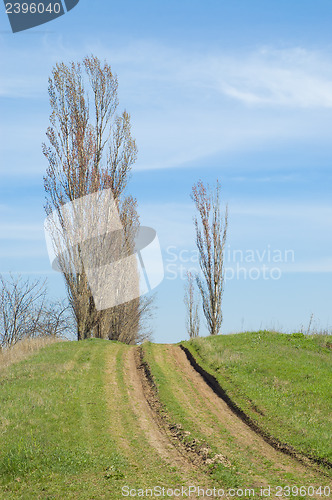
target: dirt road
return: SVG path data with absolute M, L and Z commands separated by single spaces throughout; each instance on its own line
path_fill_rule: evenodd
M 108 371 L 109 387 L 113 388 L 110 402 L 116 416 L 113 423 L 118 435 L 119 444 L 130 460 L 138 466 L 143 453 L 151 455 L 152 476 L 158 477 L 158 470 L 173 470 L 173 483 L 179 486 L 199 485 L 203 488 L 217 487 L 227 489 L 234 481 L 234 489 L 255 488 L 257 492 L 263 487 L 272 486 L 270 498 L 281 498 L 275 494 L 278 486 L 303 486 L 328 484 L 327 477 L 320 472 L 275 449 L 240 419 L 234 413 L 224 401 L 216 395 L 192 366 L 179 346 L 154 344 L 150 353 L 151 373 L 149 365 L 143 366 L 138 347 L 118 348 L 116 369 Z M 159 400 L 159 394 L 151 384 L 150 375 L 158 377 L 158 388 L 162 396 L 162 405 Z M 219 463 L 220 475 L 212 471 Z M 206 498 L 203 496 L 193 496 L 190 498 Z M 322 497 L 314 494 L 309 498 Z M 245 495 L 241 498 L 251 498 Z

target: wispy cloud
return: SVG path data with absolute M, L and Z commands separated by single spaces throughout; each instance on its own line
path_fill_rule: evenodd
M 302 108 L 332 108 L 332 68 L 331 55 L 299 48 L 294 48 L 279 50 L 271 48 L 264 48 L 252 53 L 242 54 L 232 59 L 228 58 L 215 61 L 215 68 L 220 91 L 233 98 L 251 106 L 257 105 L 262 106 L 267 105 L 297 107 Z
M 272 145 L 296 142 L 328 142 L 327 131 L 332 125 L 329 113 L 332 103 L 332 60 L 329 52 L 297 48 L 282 49 L 262 48 L 252 51 L 245 50 L 234 53 L 212 49 L 204 53 L 191 49 L 184 50 L 148 42 L 137 42 L 136 44 L 110 51 L 101 45 L 92 46 L 92 50 L 113 62 L 119 74 L 121 93 L 132 107 L 136 133 L 141 154 L 140 169 L 166 168 L 190 164 L 194 161 L 218 154 L 251 150 Z
M 332 67 L 331 54 L 322 50 L 312 50 L 301 47 L 294 47 L 279 49 L 272 47 L 262 47 L 252 51 L 245 51 L 232 53 L 226 50 L 213 50 L 203 53 L 193 50 L 187 51 L 145 42 L 139 42 L 133 45 L 112 52 L 112 59 L 117 66 L 126 66 L 125 73 L 130 73 L 138 83 L 154 80 L 155 83 L 166 82 L 173 87 L 180 85 L 185 86 L 188 91 L 201 87 L 242 102 L 247 105 L 254 106 L 274 105 L 279 106 L 307 108 L 332 108 Z M 96 45 L 96 50 L 108 54 L 107 49 Z
M 169 168 L 188 165 L 231 152 L 249 151 L 287 143 L 326 144 L 330 141 L 329 131 L 332 126 L 332 119 L 329 112 L 332 106 L 332 64 L 330 54 L 325 49 L 314 51 L 304 48 L 277 49 L 272 47 L 233 53 L 213 48 L 205 52 L 190 48 L 179 48 L 150 41 L 139 40 L 129 44 L 110 48 L 98 42 L 86 42 L 72 46 L 66 45 L 59 36 L 45 36 L 37 43 L 33 40 L 25 47 L 5 44 L 4 39 L 0 44 L 3 53 L 2 70 L 0 78 L 0 96 L 23 100 L 34 99 L 37 113 L 22 115 L 23 108 L 0 120 L 0 126 L 5 132 L 1 151 L 6 153 L 5 160 L 11 159 L 16 134 L 20 134 L 24 148 L 24 158 L 32 158 L 29 142 L 35 154 L 44 136 L 49 110 L 47 102 L 47 78 L 55 61 L 79 60 L 85 55 L 92 52 L 109 61 L 119 77 L 120 100 L 132 114 L 133 129 L 139 148 L 138 170 Z M 25 168 L 14 155 L 16 163 L 10 171 L 23 173 Z M 44 171 L 44 164 L 36 158 L 34 172 Z M 33 130 L 34 142 L 28 140 Z M 48 64 L 39 64 L 42 59 Z
M 203 53 L 193 49 L 180 49 L 150 41 L 139 40 L 133 43 L 110 50 L 98 42 L 93 43 L 87 42 L 75 47 L 64 44 L 61 37 L 51 37 L 44 35 L 37 43 L 33 41 L 25 47 L 5 44 L 5 39 L 0 40 L 2 55 L 2 65 L 7 70 L 2 72 L 0 80 L 0 96 L 20 97 L 35 96 L 45 91 L 45 83 L 49 70 L 56 61 L 80 58 L 92 51 L 101 57 L 105 57 L 113 65 L 126 89 L 134 97 L 143 98 L 139 88 L 143 85 L 147 90 L 145 97 L 147 102 L 160 98 L 160 85 L 167 91 L 179 86 L 184 87 L 189 92 L 200 87 L 211 90 L 249 105 L 271 105 L 310 108 L 332 108 L 332 65 L 331 54 L 327 51 L 312 50 L 302 47 L 292 47 L 280 49 L 272 47 L 262 47 L 255 50 L 232 53 L 226 50 L 212 50 Z M 48 64 L 40 64 L 41 58 L 46 60 Z

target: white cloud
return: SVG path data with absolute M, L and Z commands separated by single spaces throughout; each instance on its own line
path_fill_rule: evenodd
M 188 94 L 200 88 L 216 92 L 249 105 L 271 105 L 310 108 L 332 108 L 332 68 L 331 53 L 299 47 L 279 49 L 272 47 L 263 47 L 255 50 L 232 53 L 223 49 L 218 51 L 214 48 L 207 52 L 202 53 L 191 48 L 180 49 L 150 41 L 139 40 L 126 46 L 107 48 L 99 43 L 86 43 L 76 47 L 71 47 L 64 44 L 61 38 L 44 35 L 38 42 L 29 44 L 24 48 L 21 44 L 6 46 L 4 37 L 0 42 L 3 58 L 2 64 L 3 68 L 0 81 L 0 96 L 21 97 L 34 96 L 46 93 L 47 78 L 51 67 L 56 61 L 63 60 L 79 59 L 88 53 L 94 52 L 101 58 L 107 58 L 117 72 L 126 91 L 134 98 L 144 98 L 140 90 L 144 85 L 146 102 L 160 100 L 160 88 L 167 92 L 179 86 Z M 43 59 L 47 64 L 40 64 Z
M 120 102 L 132 113 L 133 129 L 139 148 L 137 170 L 158 169 L 190 165 L 197 161 L 208 161 L 209 157 L 246 151 L 266 149 L 288 143 L 305 145 L 310 148 L 310 143 L 329 145 L 332 120 L 329 110 L 332 106 L 332 62 L 328 51 L 313 51 L 303 48 L 278 49 L 268 48 L 232 53 L 214 48 L 204 53 L 191 48 L 181 49 L 157 44 L 153 41 L 137 41 L 133 44 L 109 48 L 97 42 L 67 47 L 58 36 L 43 35 L 36 43 L 32 41 L 26 47 L 2 44 L 3 58 L 0 80 L 0 96 L 20 99 L 20 107 L 16 117 L 14 107 L 8 124 L 8 118 L 0 119 L 0 128 L 4 129 L 2 151 L 6 151 L 9 157 L 15 141 L 14 127 L 22 139 L 22 155 L 26 158 L 36 158 L 33 172 L 42 172 L 45 168 L 42 159 L 38 161 L 35 155 L 44 136 L 49 110 L 47 102 L 47 78 L 55 61 L 79 60 L 85 55 L 92 52 L 109 61 L 119 77 Z M 29 128 L 21 117 L 24 110 L 24 100 L 32 98 L 36 101 L 36 113 L 27 113 Z M 27 171 L 15 157 L 16 163 L 10 173 Z M 36 139 L 30 141 L 31 133 Z
M 129 75 L 140 85 L 150 83 L 147 87 L 149 99 L 159 92 L 154 92 L 151 83 L 167 85 L 172 88 L 181 86 L 189 93 L 200 88 L 219 93 L 248 105 L 270 105 L 306 108 L 332 108 L 332 68 L 331 53 L 298 47 L 279 49 L 271 47 L 264 47 L 256 50 L 233 53 L 223 50 L 212 49 L 208 52 L 201 53 L 193 50 L 176 49 L 159 45 L 154 43 L 139 42 L 132 45 L 109 53 L 107 49 L 96 45 L 97 52 L 101 52 L 117 66 L 124 69 L 122 74 Z
M 278 50 L 272 48 L 232 54 L 212 49 L 205 53 L 168 47 L 142 42 L 111 52 L 97 45 L 92 50 L 112 61 L 119 74 L 120 93 L 133 109 L 134 130 L 138 140 L 140 154 L 138 166 L 140 170 L 185 166 L 213 155 L 252 150 L 289 143 L 305 145 L 331 142 L 328 133 L 332 125 L 332 120 L 329 111 L 332 106 L 332 64 L 330 54 L 297 48 Z
M 303 108 L 332 108 L 332 64 L 330 55 L 299 48 L 278 50 L 267 48 L 250 54 L 243 54 L 233 60 L 221 60 L 215 64 L 220 91 L 233 98 L 251 106 L 258 105 L 262 106 L 266 105 L 285 106 Z

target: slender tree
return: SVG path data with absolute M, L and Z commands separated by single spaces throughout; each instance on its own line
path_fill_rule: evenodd
M 82 63 L 56 64 L 49 79 L 49 93 L 51 110 L 50 125 L 47 130 L 48 143 L 43 145 L 43 152 L 47 159 L 48 166 L 44 181 L 46 196 L 46 204 L 45 208 L 47 215 L 55 214 L 57 225 L 53 223 L 52 237 L 54 246 L 58 248 L 58 267 L 63 275 L 67 290 L 69 300 L 77 325 L 77 340 L 93 336 L 106 338 L 115 333 L 109 333 L 110 317 L 118 316 L 114 308 L 99 310 L 96 306 L 87 275 L 87 261 L 96 268 L 105 263 L 105 257 L 114 251 L 114 244 L 107 236 L 107 230 L 97 235 L 99 248 L 104 245 L 101 255 L 96 250 L 96 238 L 89 241 L 88 236 L 96 233 L 96 227 L 111 227 L 114 221 L 103 203 L 102 193 L 106 190 L 111 190 L 119 218 L 117 224 L 122 223 L 123 229 L 117 248 L 118 255 L 133 248 L 133 239 L 139 225 L 139 221 L 135 199 L 124 194 L 137 153 L 136 143 L 131 134 L 130 115 L 125 111 L 118 115 L 118 81 L 111 68 L 106 62 L 102 64 L 96 56 L 85 57 Z M 74 222 L 79 219 L 79 212 L 87 212 L 87 206 L 80 207 L 77 201 L 97 192 L 100 200 L 83 226 Z M 138 314 L 139 306 L 136 302 L 121 308 L 123 314 Z M 70 203 L 74 210 L 64 217 L 63 210 L 66 203 Z M 138 287 L 138 274 L 133 270 L 133 286 Z M 131 341 L 135 341 L 138 332 L 133 331 Z M 118 282 L 113 286 L 121 286 Z
M 198 310 L 198 305 L 196 301 L 195 294 L 194 280 L 194 276 L 188 270 L 187 275 L 187 280 L 185 286 L 185 292 L 184 301 L 186 308 L 187 315 L 186 322 L 187 331 L 190 338 L 199 337 L 200 322 Z
M 220 195 L 221 188 L 218 180 L 214 189 L 204 185 L 202 181 L 200 181 L 192 187 L 191 197 L 194 202 L 198 215 L 194 217 L 194 222 L 201 274 L 197 276 L 196 281 L 201 295 L 203 310 L 209 331 L 211 335 L 216 335 L 220 332 L 222 321 L 222 300 L 224 279 L 223 268 L 224 251 L 226 240 L 228 220 L 228 208 L 226 207 L 224 218 L 221 213 L 220 202 L 221 202 Z

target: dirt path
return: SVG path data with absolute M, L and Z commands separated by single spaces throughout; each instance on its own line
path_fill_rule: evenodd
M 126 352 L 125 365 L 125 369 L 129 375 L 128 382 L 128 390 L 132 407 L 137 417 L 138 424 L 145 433 L 150 444 L 158 452 L 161 457 L 173 465 L 177 466 L 183 471 L 187 473 L 193 470 L 192 464 L 189 459 L 176 448 L 172 444 L 167 434 L 166 434 L 158 421 L 157 416 L 148 403 L 146 394 L 150 389 L 145 377 L 144 372 L 140 364 L 139 354 L 137 349 L 132 349 Z
M 192 366 L 179 346 L 151 344 L 149 356 L 142 361 L 139 347 L 113 345 L 106 375 L 108 396 L 111 413 L 110 432 L 122 453 L 127 457 L 129 467 L 137 472 L 137 484 L 145 487 L 154 484 L 161 484 L 167 487 L 186 487 L 193 485 L 206 489 L 214 487 L 228 489 L 227 473 L 231 474 L 239 487 L 260 489 L 269 485 L 275 490 L 277 485 L 327 485 L 327 480 L 319 472 L 300 463 L 295 459 L 275 449 L 238 417 L 221 398 L 217 396 Z M 222 466 L 221 474 L 210 475 L 211 453 Z M 152 384 L 157 371 L 158 388 L 163 385 L 163 401 Z M 196 447 L 191 447 L 191 440 L 201 443 Z M 189 441 L 182 440 L 184 435 L 190 435 Z M 268 498 L 279 498 L 271 492 Z M 211 498 L 197 495 L 189 498 Z M 150 367 L 145 360 L 154 362 Z M 310 498 L 321 498 L 312 494 Z M 179 425 L 181 418 L 185 425 Z M 226 493 L 222 498 L 229 498 Z M 251 498 L 244 495 L 240 498 Z
M 169 437 L 160 426 L 157 418 L 147 401 L 144 391 L 148 388 L 140 364 L 138 348 L 114 345 L 110 353 L 107 372 L 105 376 L 111 419 L 109 423 L 111 436 L 117 443 L 118 448 L 128 461 L 128 466 L 137 472 L 136 488 L 151 488 L 157 485 L 173 489 L 182 487 L 187 488 L 191 485 L 207 488 L 208 484 L 208 477 L 197 467 L 170 441 Z M 191 494 L 192 499 L 199 498 Z M 205 499 L 201 494 L 200 499 Z
M 280 484 L 289 485 L 316 485 L 327 484 L 327 478 L 317 470 L 306 466 L 295 459 L 275 449 L 238 417 L 234 413 L 224 401 L 214 393 L 201 376 L 191 365 L 186 356 L 179 346 L 169 345 L 158 346 L 154 345 L 153 350 L 154 361 L 163 369 L 163 376 L 167 379 L 167 383 L 172 389 L 172 393 L 183 409 L 193 428 L 198 429 L 200 433 L 206 437 L 207 442 L 217 448 L 219 453 L 243 471 L 243 480 L 249 481 L 243 486 L 257 487 Z

